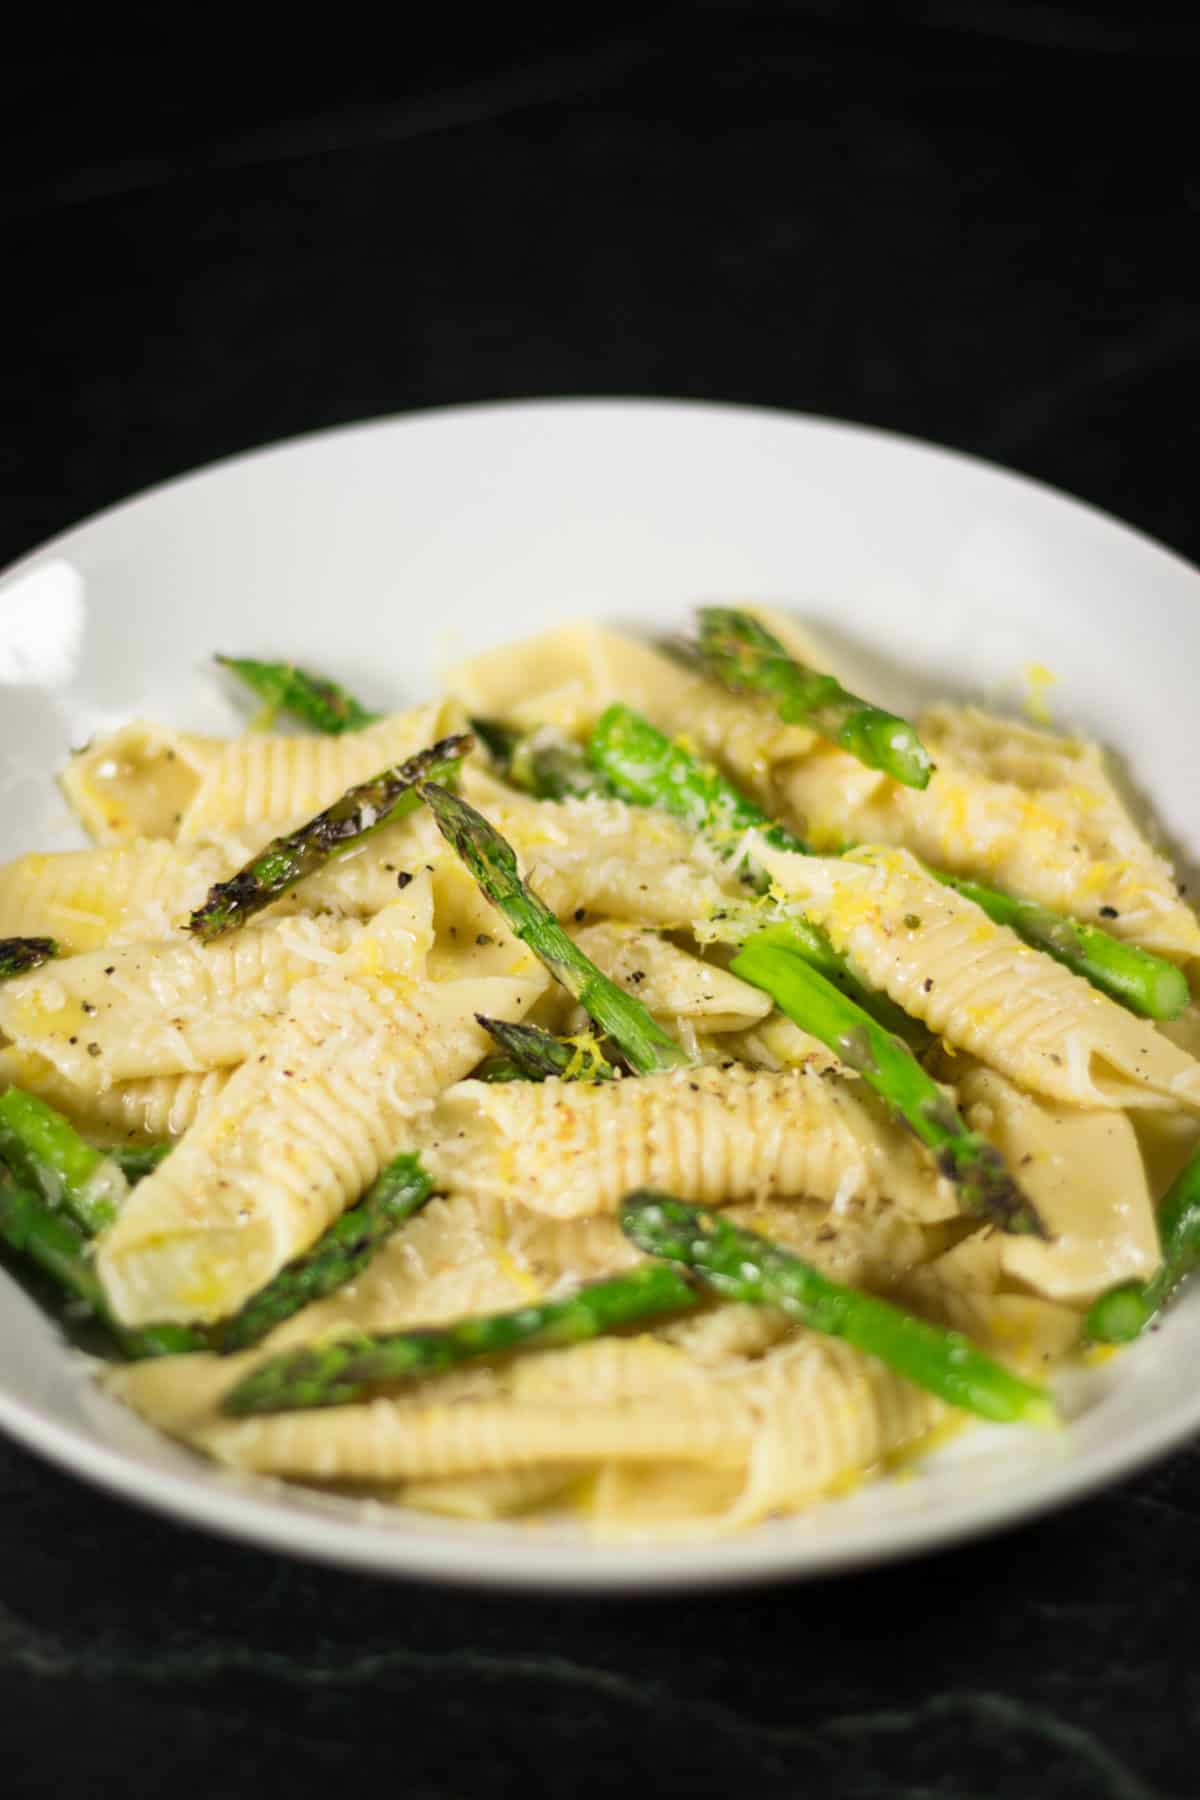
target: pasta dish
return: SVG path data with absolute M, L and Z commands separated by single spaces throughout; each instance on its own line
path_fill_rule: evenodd
M 704 607 L 691 642 L 670 652 L 597 625 L 571 625 L 460 664 L 435 700 L 377 716 L 328 678 L 287 664 L 219 658 L 263 710 L 228 741 L 138 719 L 73 754 L 60 782 L 92 848 L 20 855 L 0 868 L 0 1247 L 7 1265 L 87 1319 L 102 1385 L 154 1426 L 222 1465 L 464 1519 L 536 1518 L 568 1508 L 602 1539 L 715 1536 L 831 1498 L 981 1417 L 1014 1430 L 1055 1428 L 1054 1370 L 1146 1330 L 1200 1255 L 1200 1032 L 1188 982 L 1200 963 L 1200 923 L 1097 745 L 948 701 L 906 719 L 869 702 L 794 620 L 763 610 Z

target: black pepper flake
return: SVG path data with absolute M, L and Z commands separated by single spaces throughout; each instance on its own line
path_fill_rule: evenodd
M 583 921 L 586 915 L 586 909 L 581 906 L 576 908 L 573 915 L 574 921 L 578 923 Z
M 405 889 L 412 882 L 413 878 L 412 873 L 405 871 L 399 871 L 397 875 L 397 885 L 400 890 Z
M 292 1078 L 295 1072 L 289 1069 L 284 1069 L 282 1072 L 285 1078 Z
M 115 972 L 115 965 L 111 965 L 105 968 L 104 973 L 107 976 L 112 976 Z
M 635 970 L 630 973 L 629 979 L 632 983 L 639 984 L 646 979 L 646 972 L 641 970 Z
M 923 983 L 923 991 L 927 993 L 933 990 L 934 985 L 934 981 L 932 977 L 927 977 Z
M 700 1092 L 699 1084 L 693 1082 L 689 1082 L 689 1089 L 693 1092 Z
M 78 1040 L 77 1036 L 72 1036 L 67 1040 L 71 1046 L 77 1045 L 79 1040 Z
M 477 934 L 475 941 L 477 945 L 481 947 L 491 945 L 494 941 L 491 935 L 485 932 L 481 932 Z
M 1020 1159 L 1021 1166 L 1027 1166 L 1033 1162 L 1033 1156 L 1031 1152 L 1026 1152 Z
M 88 1015 L 94 1015 L 97 1009 L 93 1003 L 83 1001 L 81 1004 L 81 1010 Z
M 99 1057 L 101 1053 L 101 1047 L 98 1042 L 92 1041 L 87 1044 L 86 1048 L 89 1055 L 93 1057 Z
M 1115 919 L 1119 917 L 1118 909 L 1109 905 L 1106 905 L 1099 908 L 1100 916 L 1106 918 Z
M 1050 1057 L 1051 1062 L 1058 1066 L 1062 1066 L 1063 1060 L 1062 1056 L 1059 1053 L 1051 1052 Z

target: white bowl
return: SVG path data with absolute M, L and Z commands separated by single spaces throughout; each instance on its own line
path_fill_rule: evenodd
M 1200 792 L 1194 779 L 1194 677 L 1200 665 L 1200 576 L 1146 538 L 1055 492 L 960 456 L 860 428 L 760 411 L 688 404 L 573 402 L 455 409 L 314 436 L 204 470 L 97 516 L 25 560 L 0 584 L 0 855 L 79 842 L 51 778 L 72 744 L 138 711 L 200 728 L 232 729 L 236 722 L 209 662 L 214 650 L 290 656 L 325 667 L 377 707 L 417 700 L 452 657 L 580 616 L 672 629 L 702 600 L 752 598 L 794 609 L 887 667 L 891 693 L 1018 699 L 1031 664 L 1053 670 L 1055 716 L 1118 749 L 1180 850 L 1200 850 Z M 1200 1426 L 1200 1289 L 1182 1299 L 1159 1333 L 1072 1383 L 1069 1427 L 1054 1436 L 976 1428 L 904 1479 L 868 1484 L 851 1497 L 732 1539 L 679 1547 L 591 1547 L 571 1525 L 476 1527 L 335 1500 L 217 1472 L 97 1395 L 78 1359 L 15 1284 L 0 1274 L 0 1425 L 77 1474 L 198 1524 L 295 1553 L 376 1569 L 497 1584 L 599 1588 L 709 1584 L 834 1570 L 913 1552 L 1017 1520 L 1097 1488 L 1165 1452 Z

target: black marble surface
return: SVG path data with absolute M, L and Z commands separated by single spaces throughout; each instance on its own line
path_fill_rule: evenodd
M 389 21 L 346 7 L 317 19 L 222 9 L 44 6 L 5 28 L 0 560 L 146 483 L 284 434 L 446 401 L 584 393 L 704 396 L 807 409 L 906 430 L 1012 464 L 1109 508 L 1193 557 L 1199 552 L 1200 322 L 1196 308 L 1196 24 L 1156 6 L 913 3 L 885 9 L 828 4 L 624 6 L 543 26 L 517 12 Z M 1183 1800 L 1200 1792 L 1200 1683 L 1193 1584 L 1200 1581 L 1200 1454 L 1189 1448 L 1133 1482 L 1023 1529 L 913 1564 L 831 1582 L 653 1601 L 515 1598 L 373 1581 L 244 1550 L 115 1503 L 0 1440 L 0 1781 L 6 1794 L 160 1796 L 191 1780 L 225 1797 L 357 1787 L 412 1796 L 707 1794 L 894 1796 L 898 1800 Z M 1113 664 L 1136 679 L 1136 604 Z

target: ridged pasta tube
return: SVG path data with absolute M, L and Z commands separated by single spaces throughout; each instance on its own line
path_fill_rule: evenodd
M 254 1061 L 244 1064 L 172 1156 L 138 1187 L 115 1225 L 98 1246 L 98 1266 L 114 1310 L 124 1323 L 160 1320 L 209 1323 L 237 1309 L 287 1262 L 310 1245 L 412 1135 L 417 1120 L 439 1091 L 479 1060 L 488 1042 L 473 1014 L 481 1004 L 520 1016 L 546 984 L 531 960 L 525 978 L 487 978 L 425 986 L 414 958 L 412 914 L 403 900 L 373 923 L 335 967 L 293 988 L 286 1017 Z
M 1107 772 L 1103 753 L 1095 744 L 1064 738 L 964 707 L 936 706 L 923 713 L 917 723 L 937 769 L 924 791 L 896 787 L 840 750 L 822 746 L 776 773 L 783 816 L 803 830 L 815 848 L 834 850 L 849 841 L 901 845 L 934 866 L 983 881 L 1105 928 L 1107 932 L 1178 961 L 1200 958 L 1200 923 L 1179 895 L 1172 865 L 1150 845 Z
M 0 1051 L 0 1084 L 11 1081 L 63 1112 L 75 1127 L 93 1140 L 110 1143 L 145 1137 L 155 1140 L 180 1137 L 222 1091 L 234 1071 L 224 1068 L 192 1074 L 149 1077 L 113 1085 L 106 1090 L 83 1089 L 70 1082 L 50 1062 L 35 1053 L 11 1046 Z
M 717 1470 L 613 1463 L 597 1481 L 587 1517 L 593 1535 L 602 1542 L 674 1541 L 738 1531 L 771 1516 L 805 1507 L 847 1489 L 891 1458 L 914 1455 L 955 1416 L 943 1404 L 848 1345 L 805 1336 L 767 1351 L 759 1365 L 738 1381 L 755 1424 L 744 1474 L 734 1483 Z
M 445 702 L 433 702 L 390 716 L 362 730 L 338 736 L 249 733 L 229 741 L 211 761 L 179 826 L 179 841 L 194 842 L 221 830 L 239 830 L 275 822 L 296 825 L 331 804 L 350 787 L 407 758 L 445 734 L 438 727 L 449 710 Z
M 111 848 L 26 855 L 0 867 L 0 936 L 52 935 L 65 952 L 83 953 L 113 943 L 134 943 L 167 937 L 180 928 L 214 883 L 227 878 L 247 857 L 249 844 L 229 837 L 218 844 L 181 846 L 164 839 L 142 839 Z M 398 875 L 435 858 L 428 820 L 415 818 L 387 828 L 361 848 L 306 879 L 274 905 L 266 918 L 307 911 L 367 918 L 396 898 Z
M 544 1466 L 405 1484 L 386 1496 L 412 1508 L 450 1518 L 475 1522 L 512 1517 L 554 1504 L 578 1478 L 579 1470 L 569 1465 L 551 1463 Z
M 500 717 L 526 731 L 553 724 L 574 733 L 586 732 L 609 704 L 620 701 L 644 713 L 669 734 L 684 734 L 692 744 L 730 769 L 762 796 L 773 763 L 802 755 L 815 740 L 809 728 L 781 722 L 769 701 L 727 694 L 686 665 L 637 640 L 594 625 L 564 627 L 518 645 L 487 652 L 452 670 L 447 678 L 449 688 L 472 715 Z M 788 635 L 795 645 L 801 640 L 795 630 Z
M 0 1029 L 19 1046 L 47 1058 L 70 1081 L 85 1090 L 151 1076 L 194 1073 L 239 1063 L 258 1050 L 267 1025 L 280 1014 L 294 985 L 334 962 L 364 928 L 359 922 L 326 917 L 289 918 L 253 927 L 207 949 L 184 938 L 103 949 L 68 958 L 0 987 Z
M 661 1021 L 687 1017 L 700 1030 L 717 1033 L 747 1029 L 770 1014 L 772 1004 L 767 996 L 715 964 L 708 963 L 651 930 L 612 921 L 585 927 L 574 935 L 579 948 L 615 982 L 637 997 Z
M 442 1478 L 471 1472 L 521 1468 L 549 1463 L 591 1464 L 610 1457 L 649 1463 L 672 1459 L 728 1466 L 742 1466 L 753 1442 L 753 1423 L 741 1395 L 714 1387 L 683 1408 L 676 1393 L 671 1400 L 612 1406 L 523 1405 L 507 1400 L 435 1405 L 409 1401 L 379 1400 L 323 1412 L 270 1415 L 206 1427 L 192 1440 L 219 1460 L 240 1468 L 303 1479 L 356 1481 Z
M 178 732 L 146 721 L 134 721 L 72 755 L 59 780 L 64 793 L 86 831 L 101 845 L 115 845 L 146 837 L 174 838 L 206 774 L 223 749 L 222 739 Z
M 0 936 L 51 935 L 66 949 L 80 953 L 102 946 L 123 930 L 144 937 L 162 936 L 225 870 L 227 858 L 214 846 L 193 847 L 185 852 L 166 839 L 141 839 L 113 848 L 26 854 L 0 868 Z M 149 929 L 137 930 L 143 920 Z
M 958 1088 L 969 1122 L 995 1143 L 1011 1166 L 1020 1168 L 1022 1182 L 1046 1224 L 1049 1240 L 1021 1242 L 1006 1237 L 1000 1247 L 1001 1266 L 1047 1298 L 1082 1304 L 1121 1281 L 1149 1278 L 1159 1266 L 1160 1255 L 1154 1208 L 1138 1143 L 1130 1119 L 1113 1109 L 1084 1109 L 1035 1098 L 992 1070 L 976 1066 L 964 1075 Z
M 805 1338 L 767 1353 L 760 1368 L 747 1377 L 746 1384 L 757 1420 L 745 1483 L 736 1500 L 719 1519 L 721 1530 L 739 1530 L 774 1513 L 800 1508 L 844 1488 L 891 1456 L 912 1451 L 952 1414 L 942 1403 L 869 1357 L 842 1343 Z
M 516 1197 L 534 1211 L 562 1218 L 615 1210 L 624 1192 L 638 1185 L 666 1186 L 690 1199 L 722 1204 L 776 1194 L 806 1196 L 839 1203 L 888 1199 L 918 1220 L 943 1219 L 957 1211 L 952 1189 L 930 1169 L 914 1141 L 846 1083 L 798 1071 L 775 1074 L 730 1066 L 700 1068 L 595 1086 L 551 1080 L 538 1084 L 463 1083 L 443 1096 L 433 1116 L 426 1148 L 432 1169 L 449 1187 L 482 1198 Z
M 906 850 L 863 849 L 841 858 L 801 857 L 763 847 L 756 852 L 781 894 L 798 899 L 806 914 L 818 920 L 863 979 L 880 988 L 954 1047 L 965 1049 L 1027 1089 L 1075 1105 L 1098 1107 L 1200 1107 L 1200 1065 L 1157 1031 L 1050 958 L 1030 949 L 1007 927 L 998 926 L 966 898 L 930 877 Z
M 532 800 L 468 764 L 463 768 L 462 792 L 516 848 L 528 881 L 562 920 L 585 908 L 589 917 L 612 917 L 628 922 L 671 929 L 685 928 L 717 907 L 723 899 L 743 891 L 733 870 L 702 849 L 691 830 L 666 816 L 599 796 L 560 802 Z

